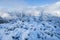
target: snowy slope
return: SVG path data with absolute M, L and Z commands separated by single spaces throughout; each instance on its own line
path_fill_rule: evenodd
M 12 16 L 13 19 L 12 19 L 7 20 L 6 18 L 7 23 L 3 21 L 4 22 L 0 24 L 0 40 L 60 40 L 60 17 L 55 16 L 51 15 L 47 15 L 43 14 L 39 16 L 35 16 L 21 13 L 18 15 L 15 13 L 9 13 L 13 15 L 9 15 Z M 16 14 L 16 15 L 15 16 L 15 14 Z M 3 18 L 3 20 L 4 20 L 4 19 Z

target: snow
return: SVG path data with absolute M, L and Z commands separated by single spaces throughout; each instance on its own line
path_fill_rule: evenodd
M 47 15 L 43 14 L 39 16 L 35 16 L 22 13 L 19 15 L 18 16 L 16 12 L 15 15 L 12 11 L 11 15 L 12 13 L 12 17 L 16 17 L 12 19 L 7 20 L 9 19 L 6 19 L 7 23 L 4 21 L 4 18 L 0 18 L 1 19 L 3 20 L 3 23 L 0 23 L 0 40 L 60 40 L 60 17 L 55 16 L 51 15 Z

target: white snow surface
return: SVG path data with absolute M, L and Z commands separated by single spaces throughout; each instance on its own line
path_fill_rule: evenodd
M 35 16 L 28 14 L 30 15 L 27 14 L 14 12 L 9 13 L 5 14 L 4 13 L 3 18 L 1 15 L 0 22 L 0 40 L 60 40 L 60 17 L 52 15 L 48 15 L 50 14 L 46 15 L 45 13 L 41 13 L 39 16 Z M 9 16 L 8 20 L 7 17 L 5 20 L 5 16 L 8 15 L 9 15 Z M 9 20 L 9 18 L 10 18 L 10 19 Z M 11 18 L 12 18 L 12 19 L 11 20 Z

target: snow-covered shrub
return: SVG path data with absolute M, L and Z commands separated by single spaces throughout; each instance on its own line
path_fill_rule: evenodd
M 5 23 L 7 22 L 3 21 L 5 19 L 0 18 L 2 20 L 1 23 L 2 21 L 4 22 L 0 24 L 0 40 L 60 40 L 60 24 L 59 26 L 60 22 L 60 17 L 55 16 L 51 15 L 47 15 L 43 14 L 39 16 L 35 16 L 29 15 L 22 13 L 10 13 L 13 18 L 14 19 L 5 20 L 9 22 Z

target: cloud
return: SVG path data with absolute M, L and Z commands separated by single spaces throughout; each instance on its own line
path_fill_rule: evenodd
M 13 16 L 7 11 L 0 10 L 0 17 L 4 19 L 5 20 L 11 20 L 16 18 L 16 16 Z
M 47 15 L 51 14 L 51 15 L 60 17 L 60 2 L 57 2 L 49 5 L 39 6 L 34 6 L 28 7 L 23 11 L 30 14 L 36 16 L 40 15 L 42 12 L 46 14 Z
M 56 2 L 56 3 L 48 5 L 40 6 L 29 6 L 23 7 L 20 9 L 18 7 L 18 11 L 22 11 L 20 10 L 22 9 L 23 12 L 29 14 L 36 16 L 40 15 L 41 13 L 42 12 L 46 14 L 47 16 L 49 14 L 60 17 L 60 2 Z
M 47 13 L 60 17 L 60 2 L 57 2 L 53 4 L 48 6 L 48 7 L 45 8 L 44 12 Z
M 12 17 L 7 13 L 9 12 L 0 11 L 0 17 L 7 19 L 11 19 Z
M 38 6 L 21 6 L 13 8 L 7 9 L 9 10 L 5 9 L 1 10 L 0 8 L 0 15 L 2 18 L 11 19 L 15 17 L 16 16 L 12 16 L 7 12 L 15 12 L 13 11 L 17 12 L 16 11 L 18 12 L 22 12 L 26 14 L 31 14 L 29 15 L 37 16 L 41 15 L 42 12 L 46 14 L 44 15 L 48 15 L 51 14 L 51 15 L 60 17 L 60 2 L 56 2 L 56 3 L 50 5 Z M 4 11 L 3 12 L 3 10 L 4 10 Z M 7 11 L 6 12 L 6 10 L 7 10 Z M 17 13 L 17 14 L 18 14 L 19 13 Z M 15 14 L 14 13 L 14 15 L 15 15 Z

